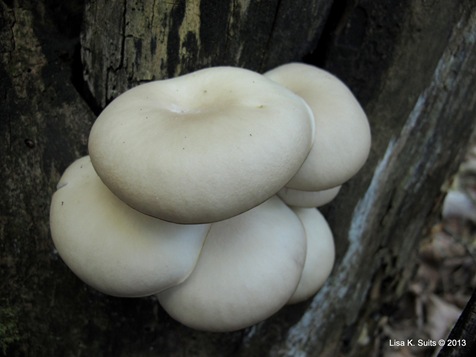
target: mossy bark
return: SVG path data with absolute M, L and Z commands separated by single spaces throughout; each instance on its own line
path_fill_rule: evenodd
M 261 71 L 281 64 L 285 61 L 298 60 L 315 46 L 332 2 L 328 0 L 299 1 L 285 0 L 255 1 L 245 0 L 223 1 L 219 0 L 167 1 L 148 0 L 144 1 L 120 1 L 112 3 L 104 0 L 88 1 L 85 14 L 85 24 L 81 39 L 85 78 L 91 91 L 101 107 L 126 89 L 145 81 L 175 77 L 205 67 L 231 65 Z
M 415 265 L 416 247 L 435 217 L 443 196 L 442 185 L 456 170 L 471 133 L 476 113 L 476 9 L 473 1 L 349 1 L 331 6 L 331 1 L 175 1 L 105 1 L 70 2 L 50 1 L 0 1 L 0 76 L 0 152 L 0 354 L 46 356 L 144 356 L 148 355 L 219 356 L 290 356 L 369 355 L 381 321 L 402 294 Z M 86 154 L 87 137 L 95 112 L 125 89 L 147 80 L 171 77 L 211 65 L 234 65 L 262 71 L 282 63 L 303 59 L 327 68 L 348 83 L 365 108 L 372 126 L 373 142 L 370 158 L 364 169 L 343 188 L 337 199 L 323 210 L 335 234 L 338 251 L 334 272 L 322 290 L 310 301 L 285 308 L 267 321 L 245 330 L 226 334 L 212 334 L 191 330 L 170 319 L 154 299 L 121 299 L 104 296 L 85 285 L 68 270 L 56 253 L 49 234 L 48 219 L 49 201 L 62 172 L 75 159 Z M 84 10 L 81 44 L 78 35 Z

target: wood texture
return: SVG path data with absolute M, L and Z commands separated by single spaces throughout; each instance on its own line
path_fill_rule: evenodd
M 474 337 L 476 336 L 476 292 L 474 292 L 471 298 L 448 337 L 447 342 L 438 355 L 438 357 L 455 357 L 463 355 L 463 350 L 465 356 L 473 356 L 476 352 L 476 341 Z
M 315 2 L 313 6 L 291 1 L 188 1 L 166 2 L 159 1 L 87 2 L 81 42 L 82 64 L 79 60 L 79 22 L 72 21 L 82 14 L 82 1 L 1 2 L 0 55 L 0 182 L 0 355 L 17 356 L 156 356 L 367 356 L 378 351 L 373 341 L 380 324 L 404 291 L 415 264 L 416 247 L 437 214 L 443 195 L 442 184 L 455 172 L 466 147 L 476 115 L 476 6 L 472 0 L 401 1 L 348 1 L 330 8 L 330 2 Z M 364 106 L 372 126 L 373 142 L 371 155 L 364 169 L 344 187 L 336 200 L 323 211 L 335 234 L 338 251 L 334 272 L 322 290 L 310 301 L 285 308 L 267 321 L 245 330 L 226 334 L 212 334 L 191 330 L 170 319 L 154 299 L 117 299 L 100 294 L 78 280 L 56 254 L 49 235 L 48 216 L 50 197 L 63 170 L 76 158 L 86 154 L 87 137 L 94 115 L 86 103 L 99 102 L 99 108 L 131 85 L 152 79 L 170 77 L 209 65 L 230 64 L 261 70 L 303 57 L 330 70 L 346 81 Z
M 157 0 L 109 2 L 104 0 L 88 1 L 85 14 L 85 24 L 81 39 L 85 78 L 92 93 L 102 107 L 126 89 L 145 81 L 174 77 L 202 68 L 221 65 L 238 66 L 260 71 L 271 68 L 285 61 L 298 60 L 314 46 L 322 29 L 332 2 L 328 0 L 297 1 L 287 0 L 256 1 L 244 0 L 225 1 L 219 0 L 167 1 Z

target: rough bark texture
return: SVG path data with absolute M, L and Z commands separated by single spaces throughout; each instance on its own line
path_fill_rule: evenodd
M 474 336 L 476 336 L 476 292 L 474 292 L 471 298 L 448 337 L 448 340 L 452 341 L 450 346 L 448 342 L 441 350 L 438 357 L 454 357 L 461 356 L 461 349 L 454 347 L 463 344 L 465 355 L 470 356 L 474 356 L 476 353 L 476 342 Z
M 0 96 L 0 181 L 0 354 L 42 356 L 152 356 L 327 356 L 331 355 L 366 356 L 379 347 L 374 344 L 380 320 L 390 313 L 413 271 L 416 248 L 437 213 L 443 194 L 440 189 L 447 178 L 455 172 L 469 138 L 476 113 L 476 10 L 472 0 L 394 1 L 339 1 L 330 9 L 330 2 L 254 1 L 157 1 L 88 2 L 85 11 L 81 51 L 84 65 L 79 62 L 78 39 L 82 2 L 38 1 L 0 1 Z M 87 137 L 97 107 L 90 108 L 93 102 L 101 107 L 126 88 L 149 79 L 170 77 L 211 65 L 236 65 L 259 70 L 304 57 L 334 72 L 348 84 L 365 107 L 372 126 L 373 140 L 371 155 L 364 169 L 342 189 L 339 197 L 323 211 L 335 233 L 338 255 L 334 272 L 322 290 L 311 301 L 285 308 L 267 321 L 245 330 L 226 334 L 203 333 L 186 328 L 168 317 L 154 299 L 121 299 L 104 296 L 87 287 L 70 272 L 56 254 L 49 235 L 48 218 L 49 200 L 62 171 L 75 159 L 85 154 Z
M 261 1 L 239 0 L 230 1 L 214 0 L 175 1 L 171 2 L 154 0 L 109 2 L 104 0 L 88 2 L 85 14 L 85 24 L 81 39 L 85 78 L 99 105 L 103 106 L 125 90 L 144 81 L 173 77 L 206 67 L 222 65 L 233 65 L 261 71 L 278 65 L 285 61 L 298 60 L 315 45 L 332 2 L 328 0 L 279 0 Z

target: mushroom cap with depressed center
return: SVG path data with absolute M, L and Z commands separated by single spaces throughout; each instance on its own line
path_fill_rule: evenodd
M 64 173 L 53 196 L 50 209 L 50 224 L 52 237 L 56 248 L 63 260 L 75 274 L 88 284 L 100 291 L 114 296 L 133 297 L 152 295 L 181 282 L 186 279 L 195 266 L 206 235 L 210 225 L 179 225 L 163 221 L 143 214 L 131 208 L 113 195 L 98 177 L 91 164 L 90 158 L 86 156 L 74 162 Z
M 275 68 L 264 75 L 284 86 L 300 96 L 307 102 L 314 114 L 316 135 L 314 144 L 308 156 L 300 169 L 286 186 L 290 188 L 306 191 L 319 191 L 341 185 L 355 174 L 364 164 L 370 151 L 371 137 L 369 124 L 366 116 L 362 108 L 347 86 L 336 77 L 328 72 L 310 65 L 298 63 L 292 63 Z
M 269 317 L 286 304 L 296 288 L 302 272 L 306 251 L 306 240 L 303 226 L 295 214 L 278 198 L 274 196 L 263 204 L 230 219 L 212 224 L 197 264 L 189 278 L 181 284 L 166 290 L 158 295 L 159 302 L 173 318 L 192 328 L 211 331 L 232 331 L 250 326 Z
M 336 197 L 340 190 L 341 186 L 336 187 L 320 191 L 304 191 L 292 189 L 285 187 L 278 192 L 278 196 L 289 206 L 309 208 L 318 207 L 322 206 L 330 202 Z
M 205 223 L 226 219 L 250 209 L 265 201 L 281 189 L 295 174 L 309 153 L 314 137 L 314 122 L 311 111 L 302 98 L 260 74 L 244 69 L 228 67 L 216 67 L 202 70 L 179 77 L 140 85 L 124 93 L 109 104 L 94 123 L 89 139 L 89 151 L 94 168 L 105 184 L 121 199 L 132 207 L 146 214 L 176 223 Z
M 306 233 L 307 245 L 307 249 L 306 258 L 303 271 L 297 288 L 295 292 L 288 302 L 290 304 L 301 302 L 309 298 L 319 290 L 329 276 L 332 270 L 335 258 L 335 249 L 332 232 L 326 220 L 318 210 L 314 208 L 293 208 L 293 210 L 302 222 Z

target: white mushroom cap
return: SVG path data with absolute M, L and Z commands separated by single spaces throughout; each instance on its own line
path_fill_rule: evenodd
M 366 115 L 358 102 L 349 89 L 341 81 L 331 74 L 325 71 L 309 65 L 297 63 L 290 63 L 276 68 L 266 73 L 266 76 L 296 93 L 306 101 L 314 113 L 316 135 L 315 142 L 306 160 L 298 172 L 286 186 L 290 188 L 306 191 L 318 191 L 341 185 L 356 173 L 364 164 L 369 154 L 371 139 L 369 124 Z
M 267 318 L 284 306 L 295 291 L 302 272 L 306 251 L 306 240 L 303 226 L 295 214 L 278 198 L 275 196 L 249 211 L 227 220 L 213 224 L 207 237 L 196 267 L 188 279 L 183 283 L 164 291 L 158 295 L 159 302 L 172 317 L 190 327 L 202 330 L 217 331 L 231 331 L 247 327 Z
M 476 205 L 472 198 L 466 193 L 461 191 L 455 190 L 449 190 L 444 200 L 442 210 L 442 215 L 443 219 L 457 219 L 468 220 L 476 224 Z
M 314 123 L 310 109 L 302 99 L 290 91 L 261 75 L 244 69 L 228 67 L 216 67 L 198 71 L 181 77 L 144 84 L 127 91 L 112 102 L 99 116 L 92 129 L 89 139 L 89 151 L 95 170 L 112 192 L 132 207 L 146 214 L 177 223 L 204 223 L 226 219 L 252 208 L 274 195 L 293 177 L 309 153 L 314 136 Z
M 289 206 L 302 207 L 308 208 L 317 207 L 323 206 L 331 201 L 336 197 L 340 190 L 341 186 L 336 187 L 320 191 L 305 191 L 292 189 L 285 187 L 278 192 L 278 196 Z
M 87 283 L 98 290 L 111 295 L 130 297 L 151 295 L 181 282 L 188 277 L 195 265 L 210 225 L 179 225 L 163 221 L 143 214 L 134 210 L 114 196 L 101 181 L 95 172 L 88 156 L 75 161 L 64 173 L 53 196 L 50 211 L 50 224 L 53 241 L 61 257 L 74 273 Z
M 306 300 L 316 293 L 322 286 L 331 273 L 333 267 L 335 256 L 335 248 L 333 239 L 333 235 L 325 219 L 317 209 L 313 208 L 294 208 L 293 210 L 303 223 L 306 234 L 307 242 L 307 250 L 305 263 L 299 284 L 295 292 L 289 301 L 289 304 L 297 303 Z

